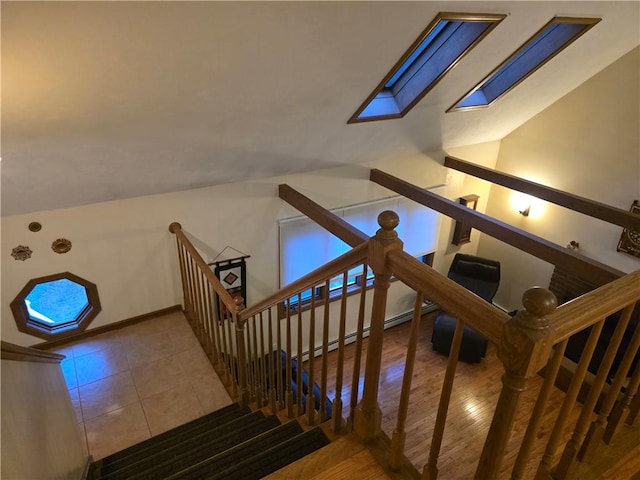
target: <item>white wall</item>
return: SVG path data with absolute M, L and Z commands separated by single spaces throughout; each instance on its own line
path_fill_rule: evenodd
M 88 329 L 108 324 L 181 303 L 181 288 L 179 284 L 174 238 L 168 231 L 168 224 L 178 220 L 207 259 L 212 258 L 228 245 L 248 254 L 248 304 L 254 303 L 276 290 L 278 282 L 278 243 L 277 220 L 300 214 L 277 197 L 277 185 L 286 182 L 328 209 L 390 196 L 391 192 L 369 181 L 369 168 L 379 168 L 423 187 L 443 184 L 447 179 L 447 170 L 442 166 L 443 152 L 406 158 L 381 160 L 365 166 L 348 166 L 304 174 L 237 183 L 173 193 L 2 218 L 2 339 L 21 345 L 32 345 L 42 340 L 17 331 L 9 305 L 29 279 L 64 271 L 69 271 L 97 284 L 103 309 Z M 451 174 L 447 196 L 453 199 L 473 192 L 481 195 L 479 210 L 483 210 L 489 190 L 485 183 Z M 496 163 L 498 142 L 465 148 L 466 158 L 474 161 Z M 446 218 L 442 221 L 439 251 L 449 254 L 455 249 L 449 248 L 453 226 Z M 388 315 L 393 316 L 406 306 L 413 307 L 405 291 L 389 301 Z M 28 245 L 35 253 L 26 261 L 15 261 L 9 254 L 16 245 Z M 60 237 L 71 239 L 73 246 L 69 253 L 60 255 L 51 250 L 51 242 Z M 451 261 L 437 254 L 435 266 L 446 272 Z M 30 221 L 42 222 L 42 230 L 36 234 L 27 229 Z M 463 247 L 465 251 L 474 252 L 479 238 L 474 235 L 472 243 Z
M 640 49 L 636 48 L 510 134 L 502 140 L 496 169 L 623 209 L 628 210 L 634 199 L 640 199 L 640 53 Z M 580 253 L 623 271 L 629 272 L 640 268 L 640 259 L 616 251 L 622 228 L 540 201 L 529 217 L 520 216 L 511 206 L 512 191 L 498 186 L 493 186 L 487 208 L 488 214 L 563 246 L 574 240 L 580 243 Z M 534 285 L 547 286 L 554 267 L 483 235 L 478 248 L 478 254 L 503 261 L 503 273 L 501 285 L 495 302 L 509 309 L 521 308 L 521 296 L 525 289 Z
M 8 360 L 1 360 L 2 386 L 2 460 L 1 477 L 7 480 L 43 479 L 61 479 L 76 480 L 81 478 L 87 459 L 88 453 L 83 434 L 77 421 L 70 396 L 59 364 Z

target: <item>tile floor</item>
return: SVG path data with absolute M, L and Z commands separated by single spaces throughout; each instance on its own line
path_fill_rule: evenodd
M 232 403 L 230 398 L 199 344 L 183 314 L 175 312 L 65 346 L 54 351 L 67 357 L 61 364 L 80 426 L 84 433 L 89 451 L 96 460 Z

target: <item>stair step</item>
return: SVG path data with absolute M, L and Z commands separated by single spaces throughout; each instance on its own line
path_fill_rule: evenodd
M 358 440 L 352 435 L 345 435 L 338 437 L 329 444 L 307 456 L 296 461 L 284 467 L 264 478 L 263 480 L 296 480 L 304 478 L 307 479 L 317 476 L 341 462 L 362 451 L 366 448 L 363 443 Z M 358 478 L 353 475 L 352 479 Z
M 200 478 L 211 480 L 258 480 L 303 457 L 326 445 L 330 442 L 320 428 L 316 428 L 279 443 L 236 464 L 226 470 Z
M 248 407 L 240 407 L 236 402 L 221 409 L 148 439 L 104 458 L 98 461 L 93 464 L 94 471 L 104 474 L 118 469 L 120 465 L 125 464 L 133 460 L 137 457 L 141 457 L 145 455 L 149 452 L 154 452 L 162 449 L 165 445 L 173 443 L 177 437 L 184 435 L 186 431 L 191 435 L 210 430 L 226 424 L 252 412 Z
M 350 480 L 354 479 L 363 480 L 388 480 L 392 478 L 385 472 L 368 450 L 364 450 L 335 465 L 310 479 L 311 480 Z
M 177 438 L 175 443 L 155 452 L 148 452 L 144 458 L 140 458 L 134 463 L 129 464 L 116 471 L 104 476 L 102 480 L 140 480 L 144 479 L 155 480 L 161 478 L 165 478 L 190 467 L 190 466 L 226 451 L 231 447 L 241 444 L 257 436 L 273 430 L 280 425 L 280 421 L 274 416 L 265 417 L 262 412 L 254 412 L 229 422 L 216 429 L 192 437 L 188 431 L 183 438 Z
M 206 478 L 210 478 L 218 473 L 234 467 L 235 465 L 248 461 L 253 464 L 256 457 L 265 451 L 269 450 L 280 443 L 295 437 L 303 432 L 302 428 L 298 423 L 294 421 L 282 425 L 272 430 L 245 442 L 187 469 L 180 473 L 170 477 L 166 480 L 201 480 Z

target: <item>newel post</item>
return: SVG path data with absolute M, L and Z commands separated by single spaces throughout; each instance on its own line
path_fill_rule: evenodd
M 248 387 L 247 370 L 247 357 L 245 343 L 245 332 L 246 320 L 238 320 L 238 314 L 243 308 L 243 298 L 239 296 L 234 298 L 235 305 L 232 313 L 232 317 L 235 325 L 237 361 L 237 367 L 239 391 L 239 402 L 242 406 L 246 406 L 249 404 L 250 398 Z
M 378 391 L 381 366 L 384 325 L 388 289 L 390 285 L 391 272 L 386 259 L 387 253 L 392 250 L 402 249 L 403 245 L 394 229 L 399 225 L 399 216 L 394 211 L 384 211 L 378 217 L 378 223 L 381 227 L 369 242 L 369 263 L 374 273 L 373 301 L 364 380 L 363 396 L 355 411 L 354 428 L 355 433 L 364 441 L 370 441 L 376 438 L 381 431 L 382 413 L 378 403 Z
M 531 379 L 546 365 L 553 346 L 553 336 L 546 316 L 553 312 L 557 306 L 557 300 L 553 293 L 540 287 L 534 287 L 527 290 L 522 297 L 524 309 L 504 325 L 502 341 L 499 346 L 498 355 L 505 368 L 505 373 L 502 378 L 503 386 L 475 475 L 476 480 L 498 479 L 498 477 L 507 442 L 510 435 L 521 394 L 530 387 Z

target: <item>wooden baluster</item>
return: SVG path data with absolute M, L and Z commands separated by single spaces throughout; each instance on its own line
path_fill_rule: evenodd
M 523 478 L 526 466 L 531 454 L 533 446 L 543 419 L 544 412 L 548 405 L 549 400 L 554 388 L 555 381 L 560 368 L 568 340 L 569 339 L 565 339 L 556 346 L 552 358 L 545 371 L 544 376 L 544 381 L 537 399 L 518 453 L 514 467 L 511 476 L 511 480 L 519 480 Z
M 603 438 L 606 444 L 610 444 L 619 426 L 623 423 L 624 419 L 630 417 L 630 406 L 635 395 L 636 401 L 640 405 L 638 391 L 640 384 L 640 366 L 637 366 L 621 400 L 616 405 L 609 419 Z M 634 418 L 626 423 L 630 426 L 632 426 L 634 422 Z M 634 335 L 640 331 L 640 327 L 637 327 L 637 331 Z
M 438 473 L 437 463 L 439 458 L 450 401 L 461 345 L 464 329 L 464 324 L 459 318 L 456 323 L 444 378 L 434 428 L 428 461 L 423 470 L 422 475 L 422 480 L 436 480 Z
M 606 427 L 614 404 L 617 400 L 624 382 L 640 345 L 640 328 L 637 328 L 630 343 L 627 348 L 623 358 L 618 367 L 614 378 L 604 402 L 602 403 L 598 417 L 591 425 L 578 456 L 579 460 L 584 461 L 585 458 L 593 456 L 597 447 L 603 438 Z M 632 311 L 635 306 L 631 306 Z
M 525 292 L 522 300 L 525 310 L 521 310 L 518 314 L 505 324 L 498 354 L 505 367 L 505 373 L 503 377 L 503 385 L 475 475 L 476 480 L 497 479 L 508 439 L 510 435 L 521 394 L 530 387 L 531 381 L 547 362 L 552 348 L 553 334 L 546 316 L 553 312 L 557 305 L 557 300 L 553 294 L 547 290 L 535 286 Z
M 416 293 L 416 298 L 414 308 L 414 312 L 411 325 L 402 385 L 398 413 L 398 417 L 396 427 L 393 432 L 390 449 L 389 462 L 390 467 L 394 470 L 398 470 L 403 455 L 406 436 L 405 427 L 415 360 L 423 300 L 423 293 L 420 291 Z
M 215 354 L 213 326 L 213 322 L 212 318 L 213 316 L 211 308 L 209 283 L 207 279 L 203 274 L 202 278 L 203 282 L 203 304 L 205 315 L 204 317 L 205 321 L 207 336 L 207 348 L 206 352 L 212 364 L 215 362 Z
M 621 317 L 611 338 L 604 356 L 599 367 L 596 376 L 581 410 L 577 423 L 571 438 L 565 446 L 564 450 L 554 476 L 563 479 L 574 477 L 572 473 L 577 465 L 577 458 L 584 438 L 589 427 L 596 404 L 600 396 L 601 392 L 627 326 L 634 306 L 632 305 L 625 308 Z
M 604 319 L 593 326 L 575 371 L 561 407 L 549 439 L 542 459 L 538 467 L 537 472 L 535 477 L 537 480 L 550 478 L 551 474 L 551 470 L 556 458 L 556 454 L 563 440 L 565 427 L 570 417 L 570 412 L 574 407 L 581 387 L 583 382 L 600 334 L 604 324 Z
M 358 319 L 356 334 L 355 351 L 350 400 L 350 410 L 348 422 L 348 427 L 349 431 L 353 431 L 355 412 L 358 400 L 362 351 L 362 346 L 364 327 L 364 320 L 365 314 L 368 266 L 364 263 L 360 293 L 360 297 Z
M 208 332 L 206 326 L 207 315 L 205 308 L 204 291 L 204 287 L 203 280 L 206 281 L 202 272 L 198 268 L 197 273 L 197 283 L 198 301 L 198 305 L 201 328 L 201 333 L 202 337 L 200 342 L 202 347 L 206 354 L 209 354 L 210 352 L 208 344 Z
M 315 398 L 314 391 L 315 381 L 314 372 L 315 350 L 315 286 L 311 286 L 310 318 L 309 327 L 309 336 L 308 349 L 309 353 L 308 360 L 308 382 L 307 407 L 307 415 L 308 425 L 315 425 Z
M 243 307 L 243 298 L 241 297 L 234 298 L 235 304 L 235 309 L 231 312 L 233 321 L 236 327 L 236 335 L 238 374 L 239 391 L 238 398 L 239 403 L 243 406 L 247 406 L 250 402 L 250 397 L 248 388 L 247 371 L 247 354 L 245 348 L 245 339 L 246 321 L 238 321 L 238 313 Z
M 632 401 L 629 410 L 629 415 L 628 415 L 625 423 L 629 426 L 633 426 L 637 418 L 640 411 L 640 391 L 637 391 Z
M 260 375 L 259 374 L 260 382 L 260 404 L 265 407 L 268 403 L 267 400 L 268 396 L 267 379 L 265 358 L 264 331 L 264 325 L 263 312 L 259 312 L 259 321 L 260 329 L 259 327 L 260 339 L 260 355 L 259 359 Z
M 262 382 L 260 376 L 260 368 L 258 352 L 257 322 L 256 316 L 251 317 L 252 325 L 253 346 L 252 359 L 252 379 L 254 387 L 253 388 L 256 402 L 258 408 L 262 408 L 263 404 L 262 397 Z
M 291 315 L 290 308 L 291 298 L 288 299 L 286 314 L 286 336 L 285 340 L 286 344 L 286 394 L 287 414 L 289 418 L 294 418 L 294 413 L 293 403 L 294 399 L 292 389 L 292 357 L 291 353 L 292 343 Z
M 251 402 L 255 401 L 255 379 L 253 365 L 252 352 L 253 348 L 252 347 L 253 343 L 251 333 L 251 319 L 247 319 L 245 326 L 245 332 L 243 337 L 245 345 L 246 358 L 247 380 L 247 386 L 249 394 L 249 401 Z
M 225 367 L 224 383 L 229 386 L 233 383 L 232 374 L 232 365 L 230 353 L 227 340 L 227 331 L 226 326 L 228 322 L 223 312 L 225 312 L 226 308 L 218 295 L 216 295 L 218 303 L 219 325 L 219 329 L 221 333 L 221 352 L 223 356 L 223 364 Z
M 187 296 L 186 282 L 185 261 L 184 256 L 185 252 L 181 242 L 177 235 L 176 236 L 176 241 L 178 257 L 181 278 L 183 294 L 184 311 L 186 312 L 187 310 L 188 294 Z M 169 227 L 169 231 L 174 234 L 181 229 L 181 225 L 176 222 L 172 222 Z
M 274 351 L 274 345 L 272 319 L 272 308 L 268 308 L 268 354 L 269 362 L 268 360 L 269 373 L 269 402 L 271 411 L 274 415 L 277 410 L 276 403 L 277 399 L 276 380 L 276 374 L 275 376 L 277 358 L 276 353 L 279 357 L 279 351 Z M 276 312 L 276 319 L 277 317 L 277 310 Z
M 212 315 L 212 330 L 214 334 L 214 342 L 215 358 L 214 367 L 216 367 L 218 371 L 220 371 L 222 354 L 221 348 L 220 331 L 220 327 L 218 305 L 218 299 L 217 295 L 215 291 L 211 285 L 209 285 L 210 297 L 210 304 Z
M 302 347 L 303 336 L 302 331 L 302 298 L 301 293 L 298 293 L 297 299 L 298 311 L 297 320 L 298 318 L 297 327 L 297 348 L 296 363 L 297 367 L 296 372 L 296 381 L 297 385 L 296 394 L 296 416 L 300 416 L 303 415 L 303 405 L 302 401 L 303 391 L 303 377 L 302 372 L 303 368 L 302 355 L 303 350 Z
M 202 346 L 202 335 L 201 316 L 199 300 L 198 283 L 197 276 L 198 278 L 198 270 L 197 265 L 194 259 L 190 257 L 191 268 L 192 282 L 192 288 L 195 332 L 199 342 Z
M 191 258 L 185 249 L 185 260 L 186 282 L 186 286 L 188 298 L 188 304 L 187 309 L 185 313 L 193 331 L 196 336 L 196 323 L 194 309 L 194 305 L 192 283 L 192 267 Z
M 233 348 L 234 337 L 237 343 L 237 333 L 233 334 L 237 327 L 233 328 L 234 323 L 232 318 L 232 314 L 228 309 L 226 314 L 225 323 L 227 326 L 228 348 L 229 361 L 231 373 L 231 382 L 232 392 L 237 401 L 240 401 L 238 394 L 239 366 L 237 356 L 237 349 Z
M 399 223 L 399 219 L 396 213 L 391 211 L 384 211 L 378 217 L 378 223 L 381 227 L 369 241 L 369 262 L 375 274 L 373 301 L 365 371 L 365 376 L 362 400 L 356 408 L 354 423 L 354 431 L 362 440 L 367 441 L 375 439 L 381 432 L 382 413 L 378 403 L 379 378 L 381 370 L 382 350 L 384 331 L 384 324 L 388 290 L 392 273 L 387 266 L 386 255 L 390 250 L 401 249 L 403 244 L 398 238 L 394 229 Z
M 348 272 L 344 271 L 342 282 L 342 291 L 340 313 L 339 324 L 338 347 L 338 354 L 336 378 L 335 393 L 332 412 L 333 433 L 340 433 L 342 429 L 342 392 L 344 364 L 344 353 L 346 329 L 347 284 L 348 278 Z
M 321 375 L 321 396 L 319 404 L 320 408 L 320 422 L 323 423 L 327 418 L 326 410 L 327 404 L 327 385 L 328 363 L 328 346 L 329 324 L 330 315 L 329 292 L 330 284 L 329 280 L 326 280 L 323 292 L 324 301 L 323 322 L 322 360 Z
M 283 355 L 282 344 L 281 320 L 280 320 L 279 315 L 276 319 L 277 325 L 277 356 L 276 360 L 277 368 L 277 382 L 278 410 L 286 406 L 285 394 L 286 388 L 284 384 L 283 374 L 282 353 Z

